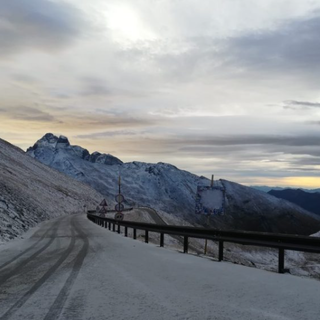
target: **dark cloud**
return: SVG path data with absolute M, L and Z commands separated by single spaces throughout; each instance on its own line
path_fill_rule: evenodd
M 264 166 L 268 170 L 275 170 L 281 164 L 282 175 L 289 170 L 297 170 L 299 168 L 309 169 L 303 171 L 317 170 L 315 166 L 320 165 L 320 137 L 316 136 L 307 136 L 303 137 L 297 136 L 262 136 L 256 135 L 247 136 L 243 135 L 241 136 L 194 138 L 177 137 L 153 138 L 147 138 L 133 137 L 130 142 L 123 139 L 120 144 L 130 153 L 137 154 L 146 154 L 154 153 L 154 149 L 161 155 L 167 154 L 171 157 L 195 159 L 196 163 L 200 158 L 201 168 L 213 167 L 217 170 L 229 170 L 231 173 L 241 169 L 243 172 L 255 170 L 255 164 L 260 168 L 256 170 L 263 171 Z M 136 149 L 129 151 L 130 145 L 134 145 Z
M 320 157 L 308 157 L 304 156 L 302 157 L 295 157 L 295 158 L 291 160 L 291 163 L 296 165 L 299 166 L 319 166 L 320 164 Z
M 29 107 L 13 107 L 9 108 L 5 107 L 0 108 L 0 114 L 2 114 L 12 119 L 28 121 L 50 122 L 56 121 L 56 119 L 51 115 L 50 114 L 35 108 Z
M 262 161 L 282 163 L 287 163 L 287 155 L 292 159 L 305 159 L 305 163 L 301 160 L 300 164 L 296 161 L 295 165 L 302 164 L 307 165 L 311 164 L 315 165 L 320 157 L 320 136 L 307 136 L 303 137 L 299 136 L 269 136 L 253 135 L 249 136 L 245 135 L 236 136 L 214 137 L 182 137 L 166 136 L 164 133 L 163 138 L 132 136 L 130 140 L 126 138 L 117 138 L 119 145 L 123 146 L 127 152 L 130 146 L 136 146 L 132 153 L 150 153 L 155 151 L 160 154 L 168 154 L 178 156 L 183 158 L 188 157 L 202 159 L 224 159 L 236 163 L 244 160 L 253 161 Z M 107 138 L 108 133 L 99 133 L 95 136 L 91 135 L 84 137 L 93 138 L 103 138 L 104 134 Z M 309 158 L 313 159 L 312 163 L 310 162 Z
M 290 100 L 283 103 L 287 104 L 283 106 L 284 109 L 295 110 L 306 110 L 312 108 L 320 108 L 320 103 L 316 102 L 313 102 L 299 101 Z
M 57 2 L 45 0 L 10 0 L 10 1 L 0 1 L 0 41 L 1 45 L 0 52 L 0 56 L 13 54 L 28 49 L 38 49 L 48 51 L 55 51 L 67 45 L 75 40 L 84 29 L 86 23 L 82 17 L 81 11 L 64 2 Z
M 305 107 L 320 108 L 320 103 L 316 102 L 312 102 L 300 101 L 288 100 L 290 101 L 285 101 L 285 103 L 290 105 L 293 106 L 298 106 L 298 107 L 300 106 Z
M 320 146 L 320 136 L 283 136 L 277 135 L 273 136 L 265 135 L 238 135 L 236 136 L 208 137 L 185 138 L 169 140 L 169 142 L 176 144 L 202 146 L 211 146 L 209 145 L 217 146 L 258 145 L 266 145 L 289 146 Z
M 171 76 L 170 80 L 176 79 L 180 81 L 191 81 L 205 75 L 217 77 L 221 80 L 228 79 L 238 79 L 242 82 L 258 79 L 265 80 L 277 76 L 287 82 L 288 78 L 295 78 L 299 77 L 299 81 L 307 81 L 309 85 L 317 86 L 316 80 L 320 79 L 320 19 L 319 12 L 315 12 L 312 16 L 286 21 L 271 30 L 260 30 L 223 39 L 213 39 L 209 37 L 195 37 L 185 38 L 182 47 L 188 48 L 178 53 L 157 53 L 148 52 L 144 47 L 127 50 L 123 53 L 124 58 L 130 61 L 140 61 L 141 65 L 147 60 L 155 61 L 160 71 Z M 169 47 L 173 43 L 167 42 Z
M 320 40 L 319 36 L 320 30 L 320 20 L 319 13 L 314 13 L 318 16 L 296 20 L 289 21 L 279 26 L 276 30 L 264 31 L 257 31 L 241 37 L 233 38 L 229 39 L 227 48 L 228 52 L 233 58 L 232 64 L 260 71 L 261 77 L 267 72 L 273 71 L 288 76 L 306 73 L 312 75 L 312 79 L 320 77 Z

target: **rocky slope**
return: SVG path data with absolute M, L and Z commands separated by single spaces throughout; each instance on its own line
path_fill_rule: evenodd
M 112 200 L 118 191 L 117 182 L 120 173 L 122 180 L 122 191 L 126 199 L 126 205 L 135 206 L 147 206 L 156 209 L 164 219 L 179 218 L 193 225 L 205 225 L 209 223 L 211 227 L 227 229 L 231 229 L 304 234 L 310 234 L 316 232 L 320 229 L 320 218 L 289 202 L 279 199 L 260 191 L 224 180 L 216 181 L 215 185 L 222 188 L 224 192 L 225 209 L 224 214 L 211 216 L 208 221 L 203 215 L 195 215 L 195 206 L 196 190 L 198 185 L 210 185 L 209 180 L 179 169 L 169 164 L 161 163 L 153 164 L 138 162 L 124 163 L 120 160 L 110 155 L 97 153 L 90 154 L 87 150 L 80 147 L 71 145 L 66 137 L 57 137 L 52 134 L 47 134 L 37 141 L 34 146 L 28 149 L 27 153 L 41 162 L 91 186 Z
M 0 241 L 10 240 L 25 231 L 31 226 L 34 226 L 37 222 L 61 215 L 84 211 L 84 205 L 89 206 L 95 205 L 100 201 L 102 196 L 96 191 L 92 189 L 88 186 L 69 177 L 31 158 L 18 148 L 0 139 Z

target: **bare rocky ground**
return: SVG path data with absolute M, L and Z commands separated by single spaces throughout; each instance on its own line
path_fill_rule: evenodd
M 103 198 L 100 194 L 88 186 L 65 175 L 31 158 L 18 148 L 0 139 L 0 242 L 12 239 L 20 235 L 38 222 L 62 215 L 85 211 L 85 206 L 91 207 L 96 205 Z

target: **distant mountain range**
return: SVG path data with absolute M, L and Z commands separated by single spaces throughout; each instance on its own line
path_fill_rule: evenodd
M 284 199 L 296 204 L 303 208 L 320 216 L 320 194 L 319 192 L 311 193 L 305 191 L 301 189 L 285 189 L 283 190 L 270 190 L 268 193 L 278 198 Z
M 271 190 L 283 190 L 288 189 L 297 190 L 297 188 L 279 187 L 261 186 L 257 186 L 253 185 L 255 186 L 250 186 L 250 187 L 260 191 L 267 192 L 267 193 Z M 319 192 L 320 194 L 320 188 L 314 189 L 309 189 L 299 188 L 299 190 L 302 190 L 309 193 L 314 193 Z
M 118 176 L 121 175 L 122 185 L 122 191 L 126 199 L 125 206 L 147 206 L 153 208 L 167 221 L 173 221 L 177 218 L 191 225 L 197 225 L 210 226 L 215 228 L 302 234 L 311 234 L 320 230 L 320 217 L 313 214 L 289 202 L 260 191 L 232 182 L 224 180 L 215 181 L 215 185 L 224 190 L 224 214 L 211 216 L 209 220 L 204 216 L 195 214 L 195 204 L 197 185 L 210 185 L 210 180 L 179 169 L 172 165 L 160 162 L 156 164 L 137 162 L 124 163 L 119 159 L 111 155 L 95 152 L 91 154 L 85 148 L 70 145 L 68 138 L 63 136 L 57 137 L 49 132 L 26 151 L 29 155 L 43 163 L 80 181 L 88 184 L 106 197 L 109 204 L 114 206 L 114 198 L 118 190 Z

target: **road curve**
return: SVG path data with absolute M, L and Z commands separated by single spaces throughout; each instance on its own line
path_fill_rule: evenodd
M 59 218 L 43 223 L 30 238 L 0 247 L 0 319 L 42 319 L 47 320 L 62 319 L 66 320 L 133 319 L 252 319 L 256 320 L 317 319 L 320 313 L 318 299 L 320 292 L 320 281 L 278 274 L 231 264 L 209 260 L 133 240 L 111 232 L 88 221 L 85 216 L 80 214 Z

